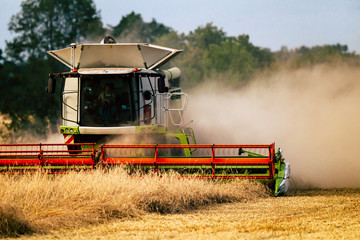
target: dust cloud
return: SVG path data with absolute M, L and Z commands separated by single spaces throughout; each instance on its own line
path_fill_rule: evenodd
M 249 85 L 236 91 L 217 83 L 207 84 L 190 91 L 190 101 L 188 110 L 186 114 L 187 121 L 194 120 L 192 127 L 194 128 L 198 143 L 249 144 L 269 144 L 273 142 L 282 149 L 286 161 L 291 162 L 291 175 L 293 183 L 296 187 L 360 187 L 360 160 L 358 156 L 360 147 L 360 70 L 353 67 L 340 66 L 335 68 L 327 66 L 317 66 L 312 68 L 293 71 L 281 71 L 267 78 L 258 78 Z

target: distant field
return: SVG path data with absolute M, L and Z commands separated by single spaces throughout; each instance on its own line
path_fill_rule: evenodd
M 121 168 L 105 173 L 99 171 L 53 177 L 43 175 L 11 177 L 5 176 L 0 177 L 0 231 L 2 237 L 17 236 L 26 239 L 46 239 L 50 238 L 77 239 L 234 239 L 238 238 L 255 239 L 277 238 L 282 239 L 316 238 L 329 239 L 360 239 L 360 189 L 330 189 L 296 190 L 286 197 L 271 197 L 262 184 L 245 181 L 218 183 L 192 179 L 188 180 L 170 176 L 161 179 L 153 176 L 137 177 L 130 177 Z
M 220 204 L 204 207 L 199 210 L 178 214 L 168 214 L 164 215 L 153 213 L 134 218 L 119 220 L 104 224 L 64 231 L 63 230 L 44 235 L 35 235 L 28 237 L 22 237 L 22 239 L 53 239 L 57 238 L 72 239 L 360 239 L 360 189 L 317 189 L 315 190 L 297 190 L 292 196 L 275 198 L 273 197 L 259 198 L 254 201 L 250 201 L 238 203 Z

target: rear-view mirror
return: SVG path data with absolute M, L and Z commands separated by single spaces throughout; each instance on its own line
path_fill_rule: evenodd
M 168 88 L 166 86 L 165 82 L 165 78 L 161 77 L 159 78 L 158 79 L 158 89 L 159 93 L 163 93 L 168 92 Z
M 54 78 L 49 78 L 48 83 L 48 87 L 47 85 L 46 92 L 49 93 L 53 93 L 55 92 L 56 84 L 56 79 Z

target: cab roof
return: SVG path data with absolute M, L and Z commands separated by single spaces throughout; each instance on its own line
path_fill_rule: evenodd
M 118 68 L 124 69 L 128 68 L 151 69 L 149 70 L 158 68 L 181 52 L 183 50 L 174 49 L 151 44 L 139 43 L 126 43 L 104 44 L 86 44 L 72 45 L 72 47 L 56 50 L 47 51 L 47 53 L 71 69 L 74 67 L 77 69 L 111 68 L 110 69 Z M 72 48 L 74 48 L 74 59 L 72 55 Z

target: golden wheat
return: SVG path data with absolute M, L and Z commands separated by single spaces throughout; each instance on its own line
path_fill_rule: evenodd
M 149 213 L 136 218 L 117 220 L 98 225 L 90 225 L 85 227 L 55 231 L 45 235 L 41 234 L 35 234 L 24 239 L 34 240 L 45 239 L 125 239 L 207 239 L 297 239 L 360 239 L 360 189 L 315 189 L 294 191 L 292 195 L 285 197 L 258 198 L 254 201 L 220 204 L 191 211 L 177 214 L 167 214 Z
M 152 175 L 140 176 L 129 176 L 121 167 L 106 172 L 99 170 L 92 172 L 71 173 L 60 176 L 49 176 L 40 174 L 21 176 L 4 176 L 0 178 L 0 206 L 2 210 L 0 218 L 10 222 L 12 218 L 6 217 L 7 210 L 14 212 L 13 216 L 19 215 L 20 223 L 26 226 L 25 232 L 40 231 L 47 231 L 53 229 L 78 227 L 96 223 L 102 223 L 112 219 L 139 216 L 147 212 L 170 213 L 177 213 L 196 208 L 209 204 L 239 201 L 245 201 L 255 198 L 269 196 L 264 186 L 257 183 L 246 181 L 238 181 L 225 183 L 206 181 L 194 179 L 182 179 L 175 175 L 170 175 L 160 178 Z M 11 230 L 15 235 L 24 232 L 15 227 L 0 232 L 4 236 L 10 236 Z M 19 227 L 19 223 L 14 225 Z

